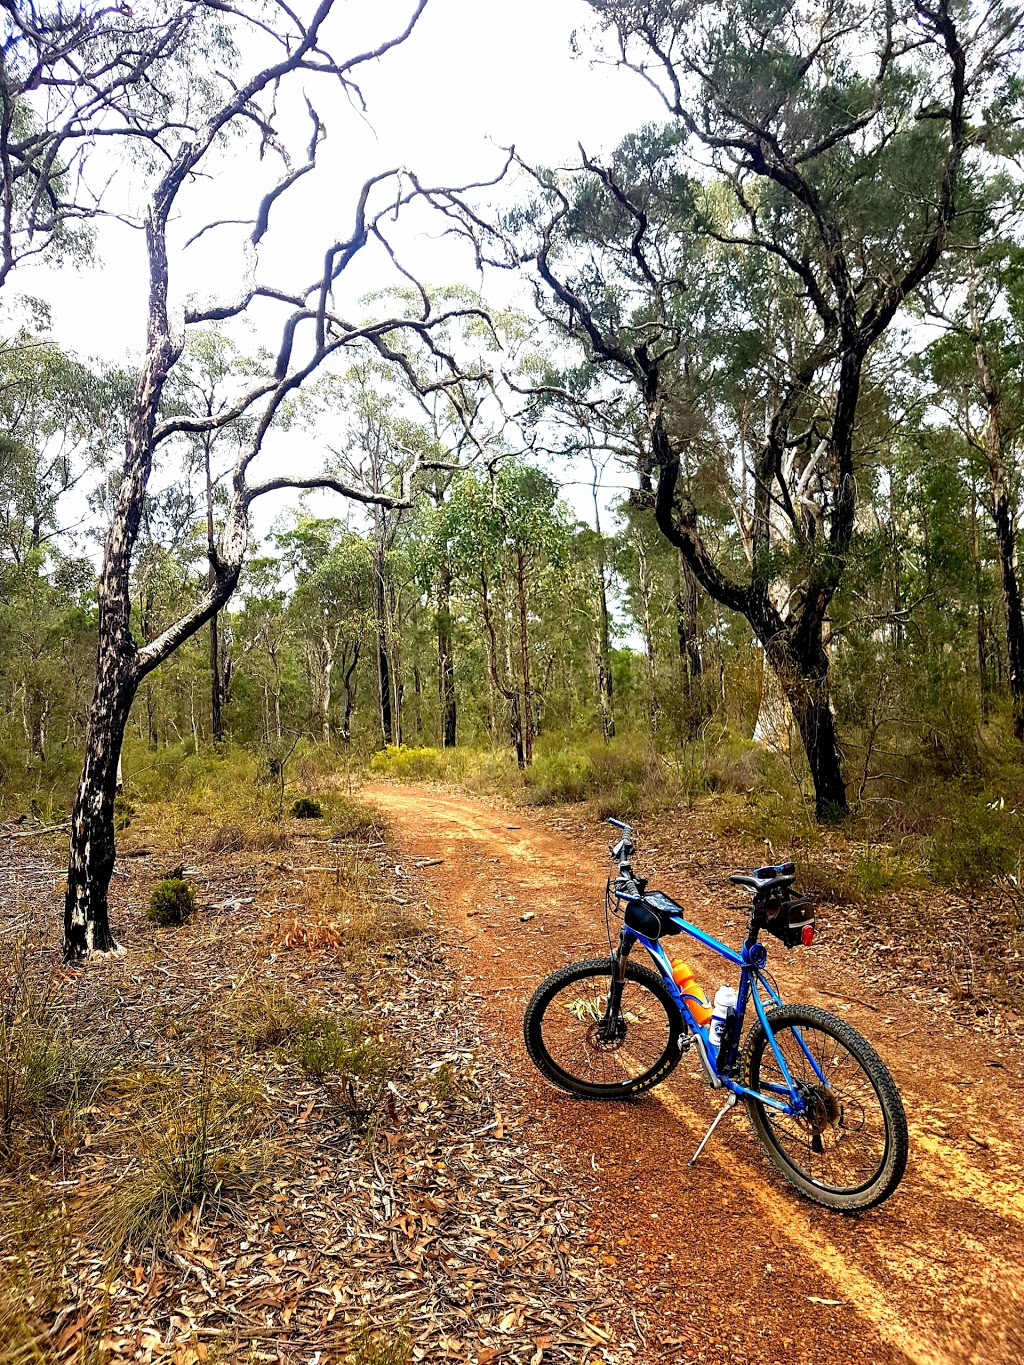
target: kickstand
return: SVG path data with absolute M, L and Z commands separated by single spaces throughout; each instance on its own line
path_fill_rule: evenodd
M 723 1106 L 712 1122 L 689 1163 L 691 1167 L 695 1165 L 701 1153 L 713 1134 L 719 1123 L 729 1110 L 736 1106 L 738 1102 L 738 1095 L 731 1093 Z

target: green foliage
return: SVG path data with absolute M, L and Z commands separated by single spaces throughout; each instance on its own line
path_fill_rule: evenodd
M 904 879 L 905 871 L 901 863 L 885 850 L 869 847 L 855 851 L 852 869 L 852 879 L 863 896 L 869 900 L 879 897 L 899 886 Z
M 294 1033 L 290 1048 L 305 1076 L 322 1085 L 347 1115 L 355 1128 L 369 1137 L 380 1114 L 386 1087 L 403 1059 L 398 1044 L 373 1030 L 368 1020 L 312 1012 L 303 1016 Z
M 1004 799 L 962 795 L 960 800 L 951 805 L 932 839 L 928 868 L 929 873 L 936 882 L 964 888 L 978 887 L 1004 876 L 1020 874 L 1024 842 L 1024 830 L 1019 812 L 1007 807 Z
M 123 831 L 130 826 L 136 813 L 136 806 L 132 801 L 122 794 L 118 794 L 115 798 L 114 805 L 114 826 L 116 831 Z
M 318 801 L 306 795 L 295 800 L 291 807 L 291 814 L 293 818 L 302 820 L 313 819 L 322 819 L 324 814 L 323 808 Z
M 444 749 L 402 746 L 389 746 L 372 755 L 369 765 L 371 773 L 385 779 L 400 782 L 428 781 L 457 782 L 466 779 L 490 761 L 490 756 L 468 748 Z
M 185 923 L 194 913 L 196 904 L 195 889 L 187 882 L 178 878 L 169 878 L 161 881 L 152 891 L 146 917 L 160 926 L 176 926 Z

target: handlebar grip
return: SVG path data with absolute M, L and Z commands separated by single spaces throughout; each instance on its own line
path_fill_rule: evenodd
M 626 823 L 611 817 L 607 817 L 607 822 L 621 830 L 629 830 L 631 827 Z

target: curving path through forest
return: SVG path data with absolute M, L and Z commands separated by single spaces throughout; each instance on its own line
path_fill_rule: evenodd
M 730 1362 L 762 1365 L 889 1362 L 914 1365 L 1001 1365 L 1024 1360 L 1024 1070 L 1016 1049 L 927 1014 L 909 997 L 879 1010 L 850 988 L 847 970 L 824 945 L 789 955 L 779 944 L 771 959 L 784 996 L 836 1010 L 867 1036 L 889 1064 L 903 1095 L 911 1128 L 911 1160 L 902 1186 L 886 1205 L 858 1218 L 845 1218 L 803 1202 L 759 1153 L 741 1107 L 724 1121 L 695 1169 L 686 1164 L 719 1104 L 687 1057 L 667 1082 L 638 1103 L 582 1103 L 547 1086 L 527 1059 L 520 1034 L 523 1007 L 539 980 L 558 965 L 605 950 L 604 895 L 607 838 L 601 826 L 572 838 L 523 811 L 429 786 L 376 786 L 365 789 L 391 816 L 398 846 L 410 864 L 431 862 L 413 875 L 436 911 L 452 952 L 459 955 L 466 1004 L 478 1011 L 495 1048 L 503 1051 L 517 1091 L 520 1121 L 559 1145 L 570 1177 L 580 1183 L 593 1210 L 594 1255 L 622 1277 L 623 1303 L 636 1305 L 644 1361 Z M 740 916 L 694 870 L 656 879 L 714 933 L 736 941 Z M 686 951 L 710 993 L 717 986 L 716 958 Z M 646 871 L 641 825 L 637 871 Z

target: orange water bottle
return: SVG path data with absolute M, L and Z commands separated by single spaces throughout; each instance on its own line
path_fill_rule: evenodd
M 687 1005 L 693 1017 L 698 1024 L 707 1025 L 712 1015 L 712 1007 L 700 985 L 696 982 L 693 971 L 683 959 L 677 959 L 672 962 L 673 979 L 685 997 Z

